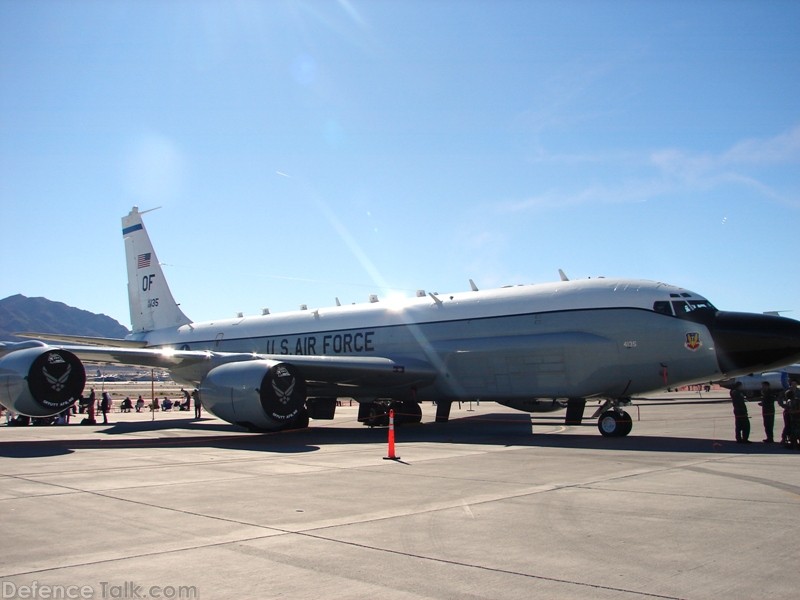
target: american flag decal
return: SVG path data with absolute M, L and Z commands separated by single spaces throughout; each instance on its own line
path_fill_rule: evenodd
M 149 267 L 151 262 L 151 254 L 150 252 L 138 255 L 137 260 L 137 269 L 140 269 Z

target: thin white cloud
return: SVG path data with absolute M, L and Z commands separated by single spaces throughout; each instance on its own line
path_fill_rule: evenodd
M 675 149 L 665 149 L 656 151 L 650 154 L 652 164 L 666 174 L 677 175 L 684 179 L 693 179 L 726 169 L 751 165 L 776 165 L 800 162 L 800 125 L 788 131 L 769 138 L 752 138 L 738 142 L 729 149 L 717 155 L 706 153 L 701 154 L 691 153 Z
M 796 127 L 786 132 L 770 138 L 761 139 L 755 138 L 742 141 L 736 144 L 721 156 L 721 161 L 725 164 L 783 164 L 800 162 L 800 124 Z
M 533 164 L 549 163 L 562 165 L 599 164 L 609 165 L 604 181 L 599 182 L 595 180 L 581 188 L 551 188 L 524 199 L 499 204 L 501 212 L 519 212 L 542 209 L 570 207 L 580 205 L 642 202 L 673 194 L 706 191 L 725 186 L 743 187 L 773 201 L 800 207 L 800 201 L 795 190 L 785 190 L 786 182 L 775 182 L 775 173 L 760 173 L 759 168 L 791 165 L 800 162 L 800 125 L 772 137 L 746 139 L 717 154 L 705 152 L 697 153 L 674 148 L 666 148 L 655 150 L 645 155 L 615 151 L 607 153 L 583 154 L 549 154 L 540 152 L 530 159 Z M 618 183 L 609 181 L 615 165 L 627 172 L 636 171 L 635 175 L 620 179 Z
M 520 201 L 503 203 L 501 207 L 501 212 L 522 212 L 539 209 L 545 209 L 564 208 L 592 204 L 614 204 L 643 202 L 655 197 L 661 196 L 669 192 L 673 188 L 669 183 L 656 179 L 642 179 L 623 182 L 615 186 L 597 183 L 590 185 L 578 190 L 571 191 L 552 189 Z

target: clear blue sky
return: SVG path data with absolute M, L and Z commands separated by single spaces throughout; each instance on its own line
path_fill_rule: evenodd
M 50 298 L 129 323 L 120 218 L 135 204 L 144 209 L 164 207 L 144 218 L 176 298 L 194 321 L 287 309 L 366 301 L 370 294 L 464 291 L 470 277 L 481 287 L 552 281 L 561 267 L 573 278 L 604 275 L 662 280 L 703 293 L 721 309 L 754 311 L 785 310 L 800 320 L 800 3 L 793 1 L 685 2 L 442 0 L 211 2 L 0 1 L 0 218 L 3 246 L 0 298 L 19 293 Z

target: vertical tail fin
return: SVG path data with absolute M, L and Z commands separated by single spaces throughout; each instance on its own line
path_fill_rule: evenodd
M 128 279 L 128 288 L 131 323 L 133 334 L 166 328 L 174 328 L 191 323 L 175 301 L 169 288 L 141 218 L 142 214 L 135 205 L 129 214 L 122 218 L 122 232 L 125 245 Z

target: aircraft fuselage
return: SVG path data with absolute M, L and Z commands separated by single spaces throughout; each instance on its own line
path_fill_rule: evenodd
M 655 312 L 652 306 L 686 290 L 652 282 L 597 279 L 515 287 L 411 299 L 399 306 L 380 302 L 194 324 L 147 334 L 150 346 L 168 346 L 183 350 L 203 350 L 274 355 L 373 356 L 427 361 L 436 367 L 440 373 L 432 385 L 419 390 L 418 399 L 470 399 L 503 400 L 529 398 L 618 397 L 711 378 L 720 372 L 709 329 L 699 323 Z

